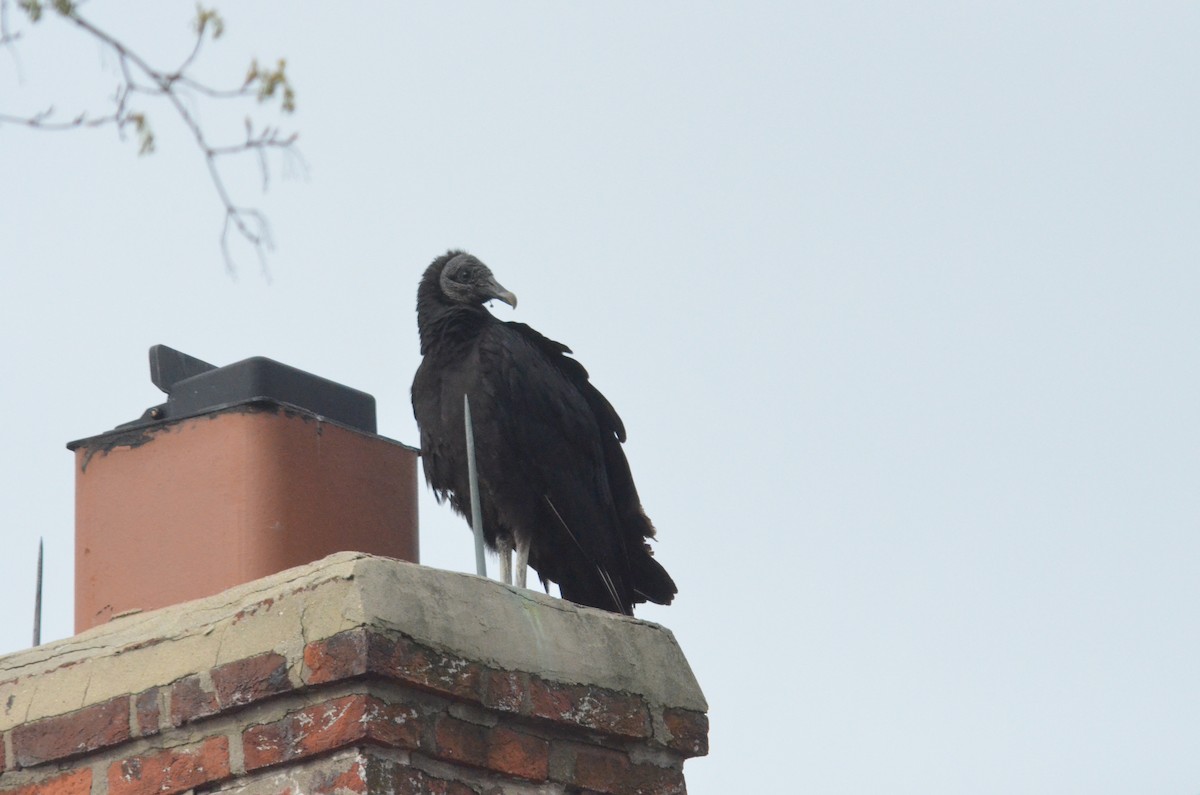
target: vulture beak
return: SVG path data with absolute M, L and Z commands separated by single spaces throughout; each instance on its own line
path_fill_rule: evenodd
M 487 287 L 492 299 L 493 298 L 509 304 L 514 310 L 517 306 L 517 296 L 492 279 L 490 283 Z

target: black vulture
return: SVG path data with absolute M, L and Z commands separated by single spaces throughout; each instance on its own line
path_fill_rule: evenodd
M 522 323 L 499 321 L 483 306 L 494 298 L 516 307 L 516 296 L 501 286 L 480 259 L 461 251 L 450 251 L 429 265 L 418 287 L 417 310 L 422 360 L 411 387 L 414 414 L 419 427 L 424 476 L 440 501 L 446 499 L 461 516 L 471 516 L 464 423 L 464 395 L 469 397 L 485 540 L 490 548 L 500 551 L 502 565 L 515 545 L 519 583 L 523 584 L 524 556 L 544 582 L 556 581 L 563 599 L 632 616 L 633 604 L 648 601 L 669 605 L 678 588 L 653 556 L 647 542 L 656 532 L 643 510 L 622 445 L 626 437 L 624 424 L 606 398 L 590 383 L 588 373 L 567 348 Z

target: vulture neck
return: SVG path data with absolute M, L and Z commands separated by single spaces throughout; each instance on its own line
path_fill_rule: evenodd
M 427 284 L 422 284 L 419 291 L 417 311 L 421 353 L 452 356 L 471 345 L 484 327 L 496 319 L 481 305 L 456 303 L 447 300 L 438 289 L 426 290 Z

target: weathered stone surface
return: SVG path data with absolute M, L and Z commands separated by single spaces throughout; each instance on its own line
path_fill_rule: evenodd
M 643 695 L 648 701 L 707 712 L 707 706 L 686 659 L 670 631 L 657 624 L 583 607 L 530 590 L 520 589 L 487 579 L 408 564 L 380 565 L 380 558 L 358 568 L 365 623 L 398 630 L 420 643 L 453 650 L 458 656 L 500 669 L 537 672 L 544 679 L 593 685 Z M 395 594 L 421 594 L 420 598 L 398 599 Z
M 227 663 L 273 653 L 285 658 L 298 679 L 307 645 L 362 626 L 399 632 L 424 648 L 454 650 L 450 657 L 474 661 L 493 669 L 537 672 L 543 679 L 636 694 L 653 704 L 705 712 L 705 700 L 672 634 L 661 626 L 588 608 L 481 578 L 355 553 L 339 553 L 317 562 L 249 583 L 205 599 L 122 618 L 72 637 L 0 658 L 0 730 L 161 686 Z M 437 685 L 446 670 L 431 659 L 426 684 Z M 25 678 L 37 675 L 38 687 L 24 686 Z

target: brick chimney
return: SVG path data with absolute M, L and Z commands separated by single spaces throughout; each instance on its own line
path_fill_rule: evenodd
M 347 549 L 418 561 L 416 450 L 376 434 L 375 400 L 371 395 L 259 356 L 219 368 L 160 344 L 150 349 L 151 380 L 169 396 L 165 403 L 148 409 L 141 418 L 99 435 L 68 444 L 76 458 L 76 631 L 82 631 L 126 612 L 158 608 L 200 597 Z
M 707 704 L 671 632 L 655 625 L 472 576 L 420 567 L 417 550 L 415 450 L 376 435 L 373 397 L 261 357 L 218 368 L 160 345 L 151 349 L 151 377 L 169 400 L 114 431 L 72 443 L 77 465 L 77 636 L 0 658 L 0 795 L 503 795 L 565 795 L 569 793 L 683 793 L 683 760 L 707 752 Z
M 195 601 L 116 619 L 77 636 L 0 658 L 0 791 L 6 795 L 151 795 L 200 794 L 297 795 L 433 793 L 449 795 L 684 792 L 683 761 L 707 751 L 706 702 L 672 634 L 662 627 L 474 577 L 358 553 L 341 553 Z

